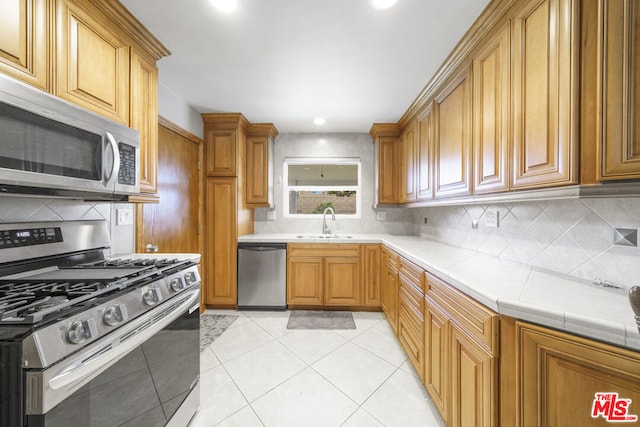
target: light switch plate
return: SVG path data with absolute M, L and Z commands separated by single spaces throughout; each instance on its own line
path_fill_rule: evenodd
M 497 210 L 487 210 L 484 214 L 484 224 L 488 227 L 492 227 L 496 228 L 499 227 L 499 211 Z
M 274 210 L 271 210 L 267 211 L 267 220 L 271 221 L 275 221 L 276 217 L 276 211 Z
M 376 213 L 376 219 L 379 221 L 386 221 L 386 211 L 381 211 Z

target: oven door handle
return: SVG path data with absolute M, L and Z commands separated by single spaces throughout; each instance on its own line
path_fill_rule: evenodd
M 105 352 L 87 360 L 71 366 L 49 380 L 48 382 L 50 389 L 57 390 L 72 385 L 84 379 L 90 379 L 112 365 L 140 345 L 157 333 L 166 327 L 190 309 L 194 304 L 199 303 L 199 288 L 194 291 L 190 297 L 183 302 L 168 315 L 145 329 L 137 333 L 123 343 L 113 346 Z M 117 336 L 114 343 L 120 338 Z

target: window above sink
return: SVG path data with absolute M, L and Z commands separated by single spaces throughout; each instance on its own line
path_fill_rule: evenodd
M 284 217 L 295 218 L 306 218 L 321 217 L 326 207 L 333 207 L 338 218 L 359 218 L 361 202 L 361 163 L 359 158 L 285 158 L 283 171 L 284 177 Z

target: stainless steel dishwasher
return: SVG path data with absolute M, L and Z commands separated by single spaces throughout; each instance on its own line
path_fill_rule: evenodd
M 239 242 L 238 247 L 238 272 L 237 279 L 238 309 L 253 309 L 286 310 L 286 243 L 259 243 Z

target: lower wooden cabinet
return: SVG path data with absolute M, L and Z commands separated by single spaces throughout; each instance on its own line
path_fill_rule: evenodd
M 515 325 L 516 355 L 513 379 L 518 385 L 515 395 L 504 397 L 501 403 L 506 408 L 515 407 L 516 419 L 507 421 L 518 426 L 601 426 L 607 424 L 606 413 L 613 416 L 634 415 L 640 417 L 640 353 L 631 351 L 538 326 L 516 321 Z M 597 393 L 613 393 L 618 393 L 616 398 L 608 401 L 604 396 L 597 406 L 596 417 L 591 417 Z M 628 399 L 628 404 L 621 404 L 622 399 Z M 614 406 L 616 399 L 619 406 Z
M 381 307 L 393 331 L 397 334 L 398 328 L 398 300 L 399 296 L 398 273 L 398 262 L 399 258 L 397 254 L 383 246 L 381 253 L 381 261 L 380 265 L 381 273 Z
M 380 282 L 381 276 L 379 267 L 381 260 L 381 245 L 377 244 L 362 244 L 362 254 L 363 294 L 362 305 L 369 307 L 380 307 Z
M 360 245 L 342 244 L 289 244 L 287 250 L 287 304 L 293 306 L 338 306 L 353 307 L 362 305 L 362 262 Z
M 299 305 L 322 305 L 324 301 L 323 257 L 297 257 L 289 256 L 287 262 L 287 303 Z
M 398 338 L 408 357 L 411 364 L 419 375 L 421 379 L 424 379 L 424 270 L 404 258 L 400 257 L 399 262 L 400 266 L 398 274 L 399 288 L 398 331 Z
M 445 423 L 448 421 L 448 411 L 449 407 L 448 390 L 450 386 L 447 375 L 449 371 L 450 358 L 448 349 L 449 349 L 448 319 L 446 313 L 440 310 L 439 306 L 428 297 L 425 297 L 425 333 L 424 342 L 425 346 L 424 355 L 424 384 L 433 402 Z
M 498 361 L 498 347 L 499 316 L 485 307 L 429 273 L 427 273 L 425 288 L 425 317 L 424 340 L 425 346 L 424 369 L 424 383 L 443 419 L 448 426 L 494 426 L 499 424 Z
M 235 307 L 237 303 L 237 244 L 238 232 L 242 223 L 239 217 L 239 187 L 237 178 L 208 178 L 206 182 L 206 209 L 207 215 L 206 238 L 207 242 L 204 259 L 205 272 L 204 293 L 204 304 L 222 307 Z

